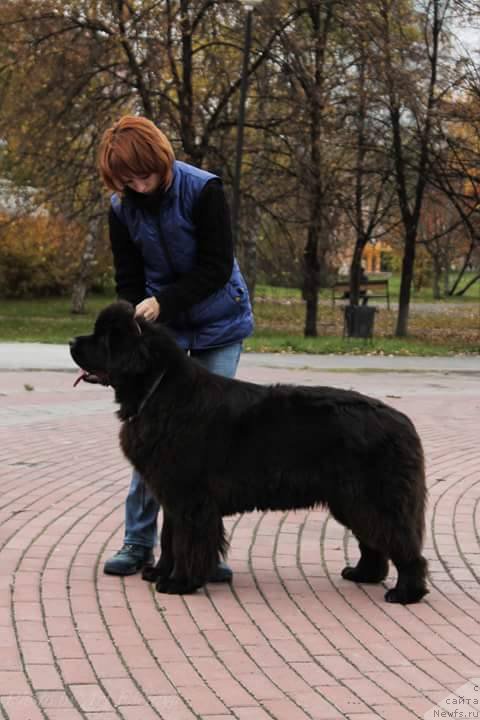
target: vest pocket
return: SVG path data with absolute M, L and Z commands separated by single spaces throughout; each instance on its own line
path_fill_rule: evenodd
M 189 311 L 189 316 L 193 326 L 199 326 L 222 321 L 227 325 L 238 315 L 242 314 L 248 306 L 248 291 L 238 283 L 234 283 L 228 282 L 226 285 L 211 296 L 194 306 Z
M 241 305 L 247 301 L 248 302 L 248 290 L 237 281 L 235 282 L 229 281 L 226 286 L 226 289 L 231 299 L 237 304 Z
M 235 303 L 241 304 L 243 300 L 245 295 L 245 291 L 241 287 L 239 288 L 233 288 L 229 292 L 229 294 L 232 299 Z
M 217 322 L 229 314 L 232 302 L 230 296 L 226 291 L 224 287 L 204 300 L 190 308 L 189 313 L 189 317 L 193 326 L 197 327 L 203 325 L 207 325 L 213 322 Z

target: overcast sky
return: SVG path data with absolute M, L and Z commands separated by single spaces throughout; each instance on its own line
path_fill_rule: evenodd
M 476 52 L 480 51 L 480 29 L 469 26 L 464 26 L 466 27 L 456 29 L 456 33 L 460 42 L 460 44 L 464 46 L 466 50 L 473 54 Z

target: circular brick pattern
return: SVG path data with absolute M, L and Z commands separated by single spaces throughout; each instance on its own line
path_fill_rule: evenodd
M 212 585 L 190 597 L 159 595 L 138 576 L 121 579 L 102 574 L 103 561 L 122 544 L 124 503 L 130 472 L 117 444 L 118 423 L 110 390 L 84 385 L 73 390 L 73 374 L 56 372 L 5 372 L 0 375 L 0 411 L 2 474 L 0 505 L 0 719 L 18 720 L 56 719 L 201 720 L 292 720 L 377 717 L 392 720 L 421 717 L 451 692 L 480 674 L 478 606 L 480 491 L 478 428 L 480 393 L 475 375 L 322 373 L 306 369 L 256 368 L 248 365 L 239 376 L 260 382 L 293 382 L 351 387 L 386 400 L 413 417 L 426 449 L 429 496 L 425 553 L 430 565 L 430 594 L 418 605 L 401 607 L 384 602 L 385 587 L 396 582 L 393 571 L 382 586 L 357 586 L 341 579 L 340 570 L 357 557 L 356 542 L 325 510 L 235 516 L 226 520 L 230 541 L 229 561 L 234 571 L 234 585 Z

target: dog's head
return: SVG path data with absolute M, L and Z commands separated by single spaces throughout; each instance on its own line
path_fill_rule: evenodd
M 142 341 L 142 326 L 144 321 L 139 322 L 135 319 L 133 306 L 123 301 L 119 301 L 110 305 L 100 312 L 95 323 L 94 330 L 91 335 L 78 336 L 70 342 L 70 352 L 73 359 L 83 372 L 76 382 L 82 379 L 88 382 L 115 385 L 115 380 L 118 375 L 131 376 L 144 372 L 146 358 Z

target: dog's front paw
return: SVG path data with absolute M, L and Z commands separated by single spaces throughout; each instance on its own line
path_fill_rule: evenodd
M 189 580 L 182 578 L 162 578 L 162 577 L 157 580 L 155 585 L 156 591 L 160 593 L 181 595 L 194 593 L 198 589 L 202 587 L 202 583 Z
M 358 566 L 347 566 L 342 570 L 341 575 L 343 579 L 358 583 L 376 584 L 382 582 L 385 578 L 388 572 L 388 565 L 383 565 L 377 568 L 373 567 L 367 568 Z
M 144 567 L 141 574 L 142 579 L 148 582 L 155 582 L 161 579 L 167 580 L 171 573 L 173 568 L 173 564 L 162 560 L 162 558 L 160 558 L 156 565 L 149 565 Z
M 168 587 L 169 579 L 170 578 L 162 576 L 158 577 L 155 583 L 155 590 L 160 593 L 167 593 L 168 591 Z
M 151 582 L 156 582 L 162 580 L 168 580 L 168 579 L 172 570 L 164 567 L 158 566 L 147 566 L 143 568 L 141 576 L 144 581 Z
M 160 569 L 156 566 L 147 566 L 143 568 L 141 575 L 142 579 L 148 582 L 156 582 L 162 574 Z

